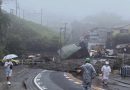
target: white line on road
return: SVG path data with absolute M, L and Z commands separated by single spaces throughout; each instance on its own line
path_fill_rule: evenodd
M 43 90 L 48 89 L 44 86 L 42 86 L 42 88 Z
M 42 85 L 40 84 L 42 83 L 38 82 L 37 81 L 38 85 Z
M 67 80 L 74 81 L 73 79 L 69 79 Z
M 44 70 L 42 71 L 43 73 L 48 71 L 49 70 Z
M 75 84 L 79 84 L 79 85 L 83 83 L 78 82 L 74 82 Z
M 37 78 L 36 81 L 39 82 L 40 80 L 40 78 Z
M 65 78 L 66 78 L 76 84 L 81 85 L 83 84 L 79 82 L 76 82 L 72 79 L 65 73 L 64 74 Z
M 71 77 L 66 76 L 65 78 L 69 79 Z
M 65 78 L 66 78 L 71 81 L 78 85 L 81 85 L 83 87 L 82 83 L 81 82 L 77 82 L 69 77 L 65 72 L 64 74 Z M 92 84 L 92 88 L 95 90 L 106 90 L 99 87 L 93 86 Z
M 37 78 L 41 78 L 41 74 L 38 74 Z
M 107 90 L 105 89 L 101 89 L 103 88 L 97 87 L 92 85 L 92 88 L 95 90 Z
M 36 85 L 39 89 L 40 90 L 44 90 L 48 89 L 44 86 L 40 87 L 42 86 L 38 85 L 42 83 L 38 82 L 37 81 L 37 80 L 40 76 L 41 78 L 41 73 L 44 72 L 48 71 L 46 70 L 43 71 L 37 75 L 34 79 L 35 86 Z

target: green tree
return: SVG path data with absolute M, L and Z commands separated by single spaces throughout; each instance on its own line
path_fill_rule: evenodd
M 14 53 L 20 56 L 21 55 L 26 52 L 24 51 L 26 50 L 23 42 L 22 41 L 21 37 L 17 36 L 13 36 L 9 38 L 8 39 L 8 43 L 7 41 L 6 48 L 4 49 L 8 50 L 8 53 Z
M 2 13 L 0 17 L 0 26 L 1 24 L 0 33 L 0 54 L 3 54 L 14 53 L 20 56 L 23 54 L 25 54 L 27 52 L 36 53 L 48 51 L 48 52 L 53 51 L 57 51 L 59 42 L 59 38 L 50 30 L 42 26 L 36 24 L 32 22 L 31 23 L 21 19 L 17 18 L 16 16 L 10 15 L 9 16 L 3 13 Z M 44 31 L 44 34 L 40 34 L 43 33 Z M 33 28 L 34 27 L 36 28 Z
M 9 23 L 10 21 L 7 14 L 6 14 L 1 11 L 1 6 L 0 9 L 0 56 L 3 55 L 5 50 L 3 49 L 5 49 L 6 41 L 7 32 L 9 27 Z M 0 6 L 2 3 L 2 1 L 0 0 Z
M 121 44 L 130 43 L 130 34 L 129 33 L 127 34 L 120 34 L 116 35 L 113 39 L 114 41 L 114 45 Z
M 126 34 L 120 34 L 122 33 L 118 34 L 117 35 L 110 38 L 106 41 L 106 48 L 114 48 L 119 44 L 125 44 L 130 43 L 130 33 Z

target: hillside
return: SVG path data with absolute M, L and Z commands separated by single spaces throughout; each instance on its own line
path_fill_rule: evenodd
M 29 21 L 22 19 L 19 18 L 15 16 L 11 15 L 10 16 L 11 22 L 16 23 L 22 24 L 22 26 L 32 30 L 37 33 L 39 33 L 39 35 L 43 36 L 41 37 L 46 37 L 50 39 L 51 38 L 53 38 L 53 36 L 57 36 L 58 34 L 58 33 L 52 30 L 51 29 L 51 28 L 44 26 L 43 26 L 40 24 L 39 24 Z
M 57 51 L 57 50 L 59 47 L 59 37 L 57 32 L 55 32 L 49 28 L 45 26 L 40 25 L 32 22 L 21 19 L 13 15 L 8 15 L 5 17 L 9 19 L 6 21 L 10 24 L 7 27 L 7 29 L 5 33 L 4 34 L 5 37 L 2 38 L 4 38 L 3 41 L 3 49 L 1 49 L 0 53 L 1 55 L 10 53 L 14 53 L 19 55 L 20 56 L 27 53 L 38 53 L 49 52 L 53 52 Z

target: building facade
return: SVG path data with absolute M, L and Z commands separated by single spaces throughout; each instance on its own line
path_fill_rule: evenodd
M 94 28 L 96 29 L 91 30 L 87 33 L 89 33 L 88 45 L 88 49 L 94 49 L 98 47 L 106 48 L 105 47 L 107 39 L 111 36 L 111 34 L 110 30 L 102 28 Z

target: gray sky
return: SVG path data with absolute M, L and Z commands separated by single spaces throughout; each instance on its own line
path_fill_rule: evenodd
M 93 15 L 104 12 L 113 13 L 117 14 L 117 15 L 121 16 L 126 19 L 129 19 L 130 17 L 130 0 L 18 0 L 20 4 L 20 7 L 23 9 L 25 9 L 30 11 L 35 10 L 37 11 L 41 9 L 42 7 L 44 10 L 44 11 L 52 13 L 56 15 L 61 16 L 72 17 L 74 19 L 82 19 L 87 16 Z M 11 3 L 13 4 L 7 4 L 2 7 L 6 8 L 15 8 L 14 3 L 14 2 Z M 7 0 L 9 1 L 16 1 L 14 0 Z

